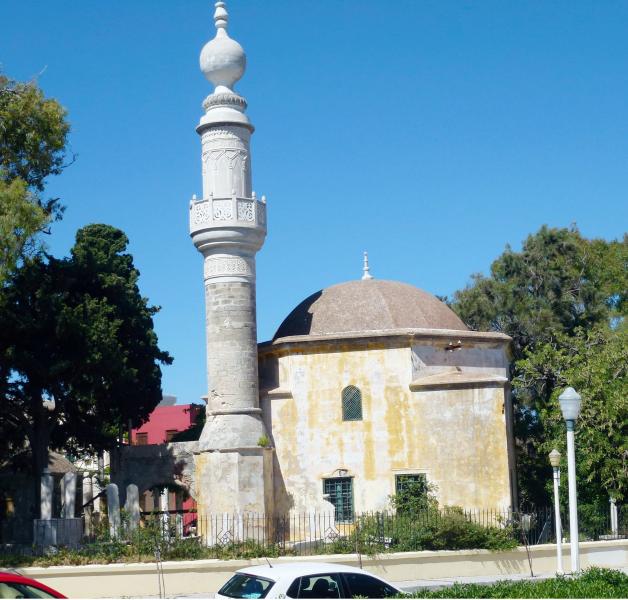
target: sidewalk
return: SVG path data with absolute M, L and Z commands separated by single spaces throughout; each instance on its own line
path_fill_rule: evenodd
M 495 576 L 476 576 L 456 577 L 433 579 L 427 579 L 391 582 L 396 586 L 407 592 L 413 592 L 422 589 L 439 589 L 445 587 L 450 587 L 456 583 L 467 584 L 491 584 L 500 581 L 520 581 L 525 580 L 538 581 L 554 577 L 556 573 L 535 573 L 534 578 L 529 575 L 516 574 Z

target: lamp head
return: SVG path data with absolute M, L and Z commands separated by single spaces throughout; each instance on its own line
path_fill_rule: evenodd
M 581 406 L 581 397 L 572 387 L 568 387 L 558 398 L 563 416 L 566 421 L 575 421 L 578 417 Z
M 560 465 L 561 454 L 558 450 L 554 449 L 549 453 L 549 458 L 551 466 L 557 469 Z

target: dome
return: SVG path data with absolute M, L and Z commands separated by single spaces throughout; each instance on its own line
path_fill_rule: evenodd
M 374 279 L 366 279 L 347 282 L 330 287 L 311 295 L 298 305 L 285 319 L 275 334 L 274 339 L 292 336 L 316 335 L 330 335 L 343 333 L 411 329 L 430 329 L 469 330 L 448 306 L 431 294 L 403 282 Z

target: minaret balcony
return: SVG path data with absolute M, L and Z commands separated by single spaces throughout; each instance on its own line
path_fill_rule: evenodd
M 200 200 L 192 199 L 190 203 L 190 231 L 191 235 L 204 230 L 216 228 L 227 228 L 234 227 L 266 230 L 266 205 L 264 197 L 261 202 L 254 196 L 250 198 L 234 196 L 230 197 L 212 197 Z

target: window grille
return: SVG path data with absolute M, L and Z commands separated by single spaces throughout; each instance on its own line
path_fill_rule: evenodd
M 329 495 L 329 501 L 335 506 L 335 517 L 336 521 L 353 521 L 354 508 L 353 505 L 353 479 L 348 477 L 324 479 L 323 492 Z
M 137 433 L 136 436 L 136 445 L 148 445 L 148 433 Z
M 356 386 L 350 385 L 342 390 L 342 405 L 343 421 L 355 421 L 362 420 L 362 400 L 361 391 Z

